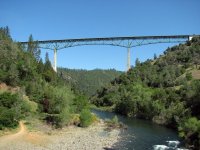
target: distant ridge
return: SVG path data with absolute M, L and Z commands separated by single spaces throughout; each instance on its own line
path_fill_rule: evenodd
M 58 73 L 62 78 L 66 80 L 79 91 L 89 96 L 93 95 L 99 89 L 104 86 L 105 86 L 117 77 L 119 77 L 122 73 L 121 71 L 117 71 L 114 69 L 96 69 L 92 70 L 78 69 L 58 68 Z

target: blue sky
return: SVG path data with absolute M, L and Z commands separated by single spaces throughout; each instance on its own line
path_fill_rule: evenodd
M 0 26 L 9 26 L 13 39 L 17 41 L 26 41 L 31 33 L 35 40 L 61 39 L 76 38 L 104 37 L 121 36 L 161 35 L 192 34 L 200 34 L 200 0 L 135 0 L 0 0 Z M 127 50 L 119 47 L 105 46 L 80 46 L 82 47 L 77 47 L 60 50 L 58 53 L 58 66 L 70 68 L 76 68 L 89 69 L 100 68 L 104 69 L 113 68 L 124 71 L 126 68 L 126 62 Z M 158 55 L 163 53 L 163 51 L 171 44 L 158 44 L 154 45 L 136 47 L 131 50 L 131 62 L 133 66 L 137 57 L 142 61 L 153 57 L 154 53 Z M 48 50 L 51 61 L 53 58 L 53 52 Z M 42 50 L 41 57 L 44 57 L 46 50 Z

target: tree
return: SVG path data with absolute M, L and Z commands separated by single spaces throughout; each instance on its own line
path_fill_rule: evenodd
M 45 58 L 45 63 L 50 62 L 49 57 L 48 51 L 47 53 L 46 51 Z
M 178 129 L 179 131 L 179 135 L 184 138 L 188 146 L 196 147 L 194 148 L 195 150 L 200 148 L 200 119 L 199 121 L 196 117 L 192 117 L 188 119 L 183 122 L 181 122 Z
M 35 46 L 34 47 L 34 42 L 32 34 L 29 36 L 28 43 L 27 51 L 32 54 L 33 54 L 33 53 Z
M 49 58 L 48 52 L 46 52 L 45 58 L 44 71 L 51 70 L 52 70 L 52 66 L 50 61 Z
M 81 95 L 77 96 L 74 98 L 75 111 L 76 113 L 80 113 L 83 109 L 87 109 L 89 105 L 88 100 L 86 97 L 87 96 Z
M 187 72 L 185 77 L 187 77 L 185 78 L 189 81 L 192 80 L 192 73 L 191 72 Z
M 139 66 L 140 64 L 140 62 L 138 58 L 137 59 L 136 57 L 135 66 Z
M 39 48 L 37 41 L 35 44 L 34 52 L 34 56 L 37 62 L 41 61 L 40 60 L 40 58 L 41 50 Z
M 9 92 L 5 92 L 0 94 L 0 130 L 5 127 L 13 127 L 17 126 L 19 120 L 23 117 L 26 112 L 30 110 L 30 105 L 25 101 L 21 98 L 19 94 L 13 94 Z
M 37 67 L 38 73 L 43 73 L 44 69 L 44 65 L 42 59 L 40 59 L 40 61 L 38 63 Z
M 32 34 L 29 36 L 28 45 L 27 51 L 34 56 L 37 62 L 39 62 L 40 58 L 40 55 L 41 51 L 38 46 L 38 43 L 35 41 L 34 40 Z
M 0 39 L 6 40 L 4 39 L 12 40 L 10 35 L 10 31 L 8 26 L 4 27 L 1 27 L 0 30 Z
M 158 59 L 157 58 L 157 56 L 154 52 L 154 60 Z
M 11 39 L 10 32 L 10 30 L 8 26 L 6 26 L 5 29 L 5 33 L 7 37 Z

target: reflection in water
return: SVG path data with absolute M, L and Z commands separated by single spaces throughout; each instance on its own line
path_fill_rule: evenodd
M 129 118 L 119 115 L 117 115 L 119 120 L 120 121 L 127 125 L 128 129 L 122 130 L 121 135 L 121 140 L 117 143 L 115 144 L 114 149 L 117 150 L 162 150 L 169 149 L 178 150 L 178 145 L 181 145 L 180 140 L 175 131 L 172 130 L 152 123 L 152 122 L 144 120 Z M 107 112 L 96 110 L 92 110 L 99 118 L 104 119 L 109 119 L 113 118 L 116 114 L 115 113 Z

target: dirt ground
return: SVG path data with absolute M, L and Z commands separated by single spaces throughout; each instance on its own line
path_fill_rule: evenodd
M 90 127 L 86 128 L 81 128 L 73 126 L 67 127 L 63 129 L 59 130 L 56 130 L 52 131 L 50 135 L 40 132 L 41 131 L 35 132 L 29 132 L 23 122 L 20 122 L 20 128 L 18 132 L 17 133 L 3 136 L 0 137 L 0 150 L 91 150 L 102 150 L 112 148 L 112 145 L 116 143 L 119 139 L 119 135 L 120 131 L 116 129 L 109 132 L 105 131 L 105 127 L 104 123 L 99 123 Z

